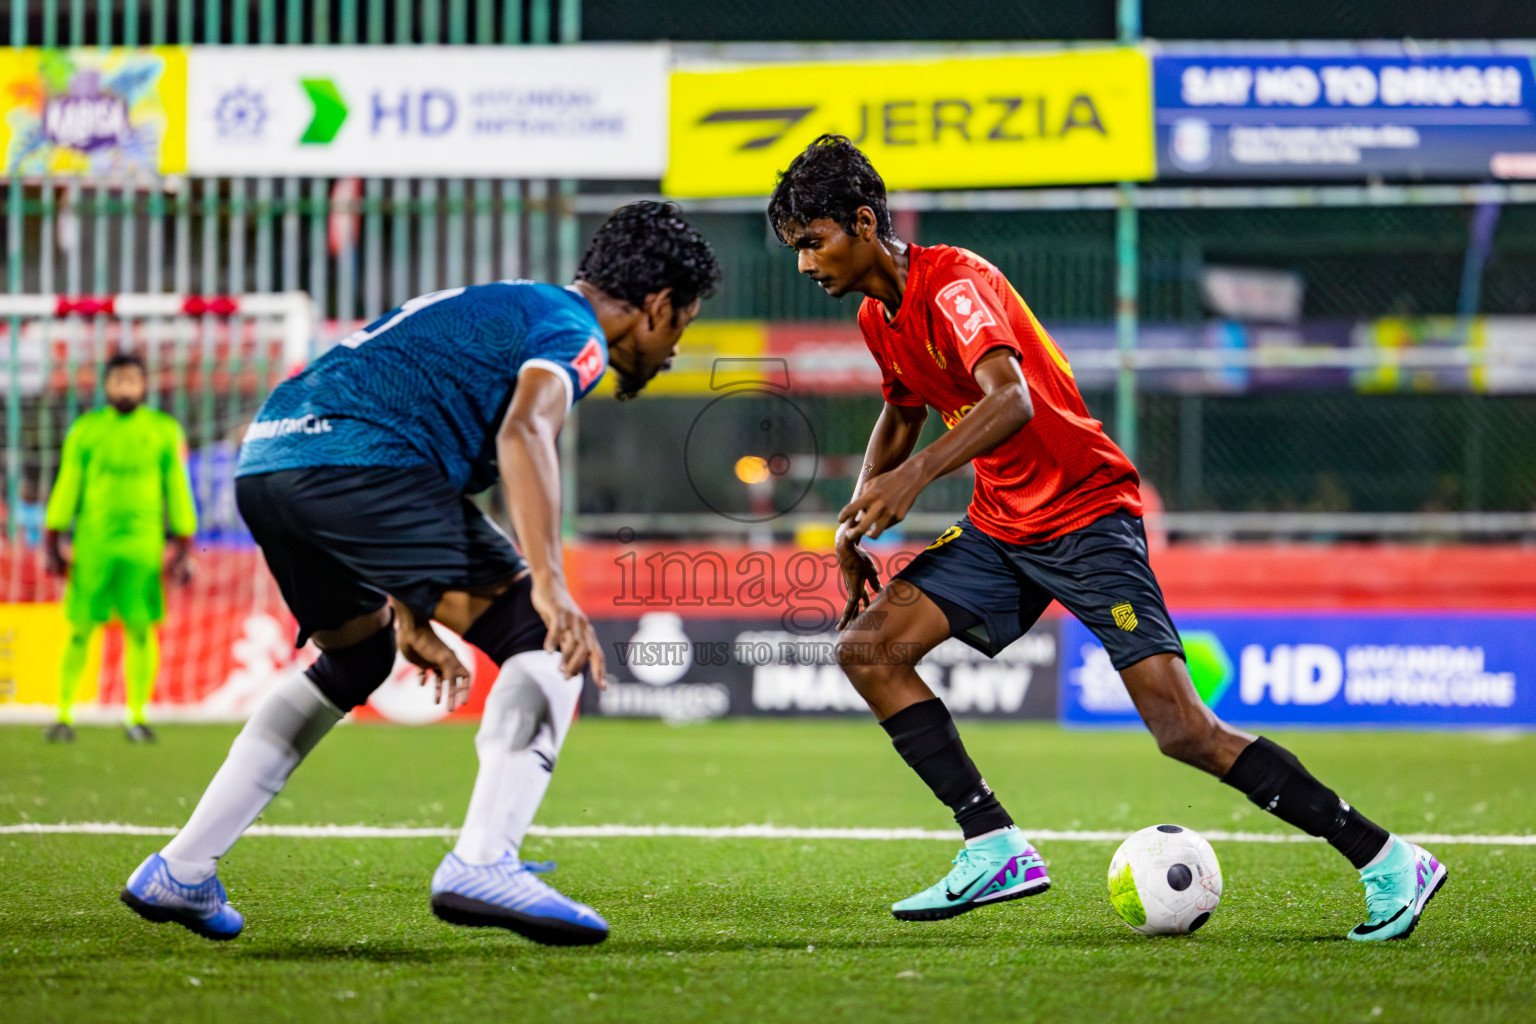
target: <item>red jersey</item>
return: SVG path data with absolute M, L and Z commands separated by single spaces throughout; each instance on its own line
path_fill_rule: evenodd
M 974 460 L 975 482 L 969 516 L 982 532 L 1009 543 L 1026 544 L 1054 539 L 1115 511 L 1142 515 L 1138 474 L 1129 460 L 1087 411 L 1065 356 L 998 268 L 967 250 L 941 245 L 926 247 L 911 245 L 906 288 L 897 315 L 888 322 L 881 302 L 867 297 L 858 312 L 862 336 L 881 367 L 884 399 L 895 406 L 933 406 L 951 428 L 986 395 L 971 374 L 976 364 L 990 351 L 1003 347 L 1018 356 L 1033 404 L 1034 417 L 1016 434 Z

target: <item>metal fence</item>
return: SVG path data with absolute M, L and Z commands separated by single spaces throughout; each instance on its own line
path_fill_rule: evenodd
M 578 185 L 568 180 L 356 178 L 225 178 L 169 176 L 145 182 L 9 178 L 4 199 L 6 292 L 108 295 L 129 292 L 219 295 L 303 290 L 314 298 L 319 347 L 415 294 L 467 281 L 519 277 L 567 281 L 574 272 L 579 231 L 572 201 Z M 527 45 L 575 41 L 580 35 L 580 0 L 449 0 L 439 3 L 342 0 L 338 3 L 256 2 L 95 3 L 36 0 L 10 3 L 3 21 L 12 46 L 119 46 L 215 44 L 472 44 Z M 69 339 L 59 367 L 47 365 L 54 350 L 44 345 L 36 372 L 46 377 L 63 370 L 63 391 L 29 397 L 22 395 L 22 321 L 12 317 L 6 324 L 5 407 L 7 537 L 16 538 L 18 511 L 46 498 L 55 448 L 73 415 L 99 401 L 99 372 L 75 373 L 75 362 L 96 371 L 117 341 L 111 317 L 71 315 L 63 326 Z M 177 412 L 214 410 L 184 420 L 194 449 L 221 442 L 261 393 L 234 399 L 185 393 L 190 377 L 181 366 L 151 397 Z M 213 346 L 219 330 L 209 323 L 202 342 Z
M 315 300 L 320 346 L 414 294 L 448 285 L 505 277 L 568 280 L 585 236 L 624 194 L 620 185 L 545 180 L 171 177 L 148 184 L 11 179 L 5 193 L 6 289 L 13 293 L 171 292 L 213 294 L 303 290 Z M 1146 322 L 1196 323 L 1206 317 L 1197 282 L 1200 267 L 1222 261 L 1294 269 L 1307 279 L 1307 317 L 1456 312 L 1461 308 L 1470 211 L 1492 202 L 1505 209 L 1481 286 L 1482 312 L 1536 312 L 1536 187 L 1518 186 L 1404 188 L 1363 186 L 1301 189 L 1075 189 L 898 195 L 892 201 L 919 239 L 968 245 L 1001 265 L 1048 325 L 1109 321 L 1128 308 Z M 1262 533 L 1261 513 L 1281 532 L 1311 535 L 1425 533 L 1533 534 L 1523 520 L 1475 518 L 1491 513 L 1526 515 L 1536 508 L 1536 399 L 1470 394 L 1387 395 L 1302 391 L 1267 395 L 1149 394 L 1142 385 L 1156 372 L 1135 349 L 1134 317 L 1121 337 L 1132 345 L 1109 357 L 1115 385 L 1084 389 L 1091 408 L 1130 446 L 1166 504 L 1193 533 Z M 435 4 L 380 0 L 135 3 L 10 3 L 4 22 L 12 45 L 551 43 L 590 34 L 622 38 L 631 22 L 665 35 L 658 11 L 575 0 L 446 0 Z M 701 400 L 653 398 L 624 410 L 629 426 L 611 420 L 615 407 L 592 402 L 584 412 L 579 476 L 571 478 L 584 529 L 602 534 L 624 508 L 636 530 L 698 529 L 695 504 L 664 444 L 623 459 L 617 436 L 674 436 L 696 416 Z M 716 245 L 727 273 L 707 316 L 774 320 L 847 319 L 854 303 L 833 303 L 803 279 L 768 237 L 758 201 L 684 203 Z M 73 414 L 95 402 L 96 376 L 70 372 L 62 393 L 25 399 L 19 394 L 21 323 L 10 322 L 6 407 L 6 500 L 11 510 L 46 497 L 51 454 Z M 159 396 L 174 410 L 216 410 L 185 423 L 196 448 L 224 441 L 259 393 L 232 401 L 190 394 L 185 373 Z M 859 453 L 874 415 L 872 399 L 811 400 L 825 455 Z M 67 358 L 98 364 L 114 342 L 109 318 L 72 316 L 64 326 L 86 344 Z M 826 472 L 787 526 L 835 510 L 848 489 L 847 477 Z M 965 505 L 969 479 L 941 480 L 918 508 L 937 522 Z M 1355 518 L 1407 513 L 1427 518 L 1402 522 Z M 205 323 L 204 345 L 222 329 Z

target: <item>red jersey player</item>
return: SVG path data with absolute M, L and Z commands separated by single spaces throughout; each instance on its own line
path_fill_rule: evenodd
M 1148 561 L 1137 471 L 1086 410 L 1065 356 L 997 267 L 961 248 L 907 245 L 892 232 L 883 180 L 848 138 L 822 135 L 781 175 L 767 209 L 772 228 L 798 255 L 799 269 L 834 297 L 861 292 L 860 329 L 881 370 L 885 406 L 875 425 L 852 500 L 841 512 L 836 548 L 849 596 L 840 624 L 839 661 L 908 764 L 954 813 L 966 843 L 948 876 L 891 908 L 903 920 L 937 920 L 1049 889 L 1044 863 L 968 757 L 950 714 L 915 671 L 915 661 L 951 635 L 994 657 L 1025 632 L 1055 598 L 1099 637 L 1162 752 L 1215 775 L 1279 818 L 1334 845 L 1362 873 L 1369 919 L 1349 932 L 1350 939 L 1376 941 L 1408 935 L 1447 871 L 1430 853 L 1371 822 L 1311 775 L 1289 750 L 1225 725 L 1202 703 L 1189 680 L 1179 639 Z M 926 485 L 970 460 L 975 467 L 975 493 L 968 511 L 883 589 L 861 542 L 900 522 Z M 941 414 L 948 433 L 913 454 L 929 405 Z

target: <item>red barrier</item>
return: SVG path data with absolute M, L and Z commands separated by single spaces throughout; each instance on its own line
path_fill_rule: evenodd
M 1217 546 L 1175 545 L 1152 554 L 1152 562 L 1171 608 L 1197 610 L 1252 609 L 1388 609 L 1536 610 L 1536 546 L 1303 545 L 1230 544 Z M 598 544 L 589 543 L 567 550 L 567 573 L 578 601 L 591 615 L 638 614 L 642 609 L 671 608 L 690 617 L 719 617 L 739 614 L 743 607 L 783 608 L 792 602 L 820 606 L 843 601 L 831 551 L 810 552 L 790 547 L 767 548 Z M 905 564 L 917 550 L 875 548 L 883 566 Z

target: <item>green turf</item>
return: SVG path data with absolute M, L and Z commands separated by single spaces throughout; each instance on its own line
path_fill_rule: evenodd
M 503 933 L 452 929 L 429 915 L 425 884 L 447 844 L 436 840 L 246 839 L 220 870 L 249 926 L 236 942 L 214 945 L 171 926 L 147 926 L 114 901 L 118 885 L 158 840 L 132 837 L 0 835 L 0 1005 L 7 1021 L 376 1020 L 401 1021 L 1016 1021 L 1530 1020 L 1536 1011 L 1536 848 L 1441 846 L 1452 878 L 1411 940 L 1366 948 L 1340 940 L 1364 907 L 1347 865 L 1323 845 L 1217 844 L 1228 888 L 1213 922 L 1191 939 L 1143 939 L 1117 923 L 1104 890 L 1111 843 L 1042 843 L 1055 885 L 1050 893 L 933 925 L 900 924 L 888 916 L 888 903 L 936 879 L 955 850 L 949 843 L 661 839 L 531 840 L 526 855 L 560 861 L 555 884 L 600 908 L 615 930 L 602 947 L 551 951 Z M 692 726 L 586 721 L 573 732 L 540 821 L 549 824 L 608 823 L 946 827 L 948 819 L 868 722 L 732 722 Z M 1139 733 L 1067 733 L 1047 726 L 967 725 L 973 756 L 1025 826 L 1122 830 L 1171 819 L 1198 829 L 1282 830 L 1233 791 L 1162 759 Z M 1536 831 L 1536 737 L 1309 733 L 1281 737 L 1324 779 L 1386 825 L 1405 831 L 1496 833 Z M 44 747 L 35 728 L 0 728 L 0 823 L 83 820 L 179 825 L 228 745 L 232 728 L 166 727 L 156 748 L 129 747 L 117 731 L 84 729 L 75 747 Z M 270 823 L 458 824 L 474 769 L 470 731 L 366 726 L 337 730 L 265 816 Z

